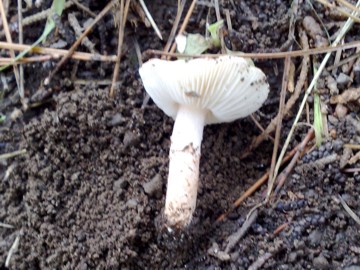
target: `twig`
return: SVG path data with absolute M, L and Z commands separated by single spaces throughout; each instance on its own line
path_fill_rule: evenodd
M 288 100 L 285 107 L 284 114 L 287 115 L 290 111 L 295 103 L 298 99 L 304 86 L 307 77 L 308 71 L 309 60 L 309 56 L 305 55 L 302 61 L 301 69 L 300 73 L 294 92 Z M 279 113 L 275 118 L 271 120 L 270 124 L 266 127 L 265 132 L 256 137 L 256 138 L 251 144 L 244 152 L 241 156 L 241 158 L 247 157 L 252 151 L 254 149 L 265 139 L 269 136 L 269 134 L 273 132 L 276 126 L 277 117 L 279 117 Z M 299 35 L 300 37 L 302 48 L 307 49 L 309 48 L 307 36 L 305 32 L 301 30 Z
M 6 169 L 5 174 L 3 180 L 3 181 L 7 181 L 7 180 L 17 166 L 17 163 L 14 162 Z
M 331 4 L 325 0 L 316 0 L 325 6 L 329 8 L 335 9 L 336 10 L 343 15 L 347 17 L 352 19 L 354 21 L 358 23 L 360 23 L 360 19 L 355 16 L 357 15 L 354 15 L 338 7 L 333 4 Z
M 288 75 L 290 70 L 291 62 L 291 57 L 286 57 L 285 59 L 283 75 L 282 83 L 282 87 L 280 95 L 279 108 L 279 112 L 277 116 L 275 136 L 275 141 L 273 149 L 272 159 L 270 171 L 269 176 L 268 188 L 266 196 L 265 202 L 268 202 L 271 194 L 276 177 L 275 168 L 278 151 L 282 125 L 282 120 L 284 115 L 285 105 L 285 101 L 288 83 Z M 289 39 L 294 36 L 295 24 L 295 20 L 298 10 L 298 0 L 294 0 L 292 4 L 292 10 L 289 29 L 288 38 Z M 292 45 L 288 48 L 291 52 L 293 46 Z
M 86 13 L 94 18 L 96 17 L 96 14 L 90 10 L 90 9 L 79 2 L 77 1 L 79 0 L 71 0 L 71 2 L 73 2 L 78 8 L 82 10 Z
M 358 12 L 356 13 L 360 13 L 360 9 L 356 7 L 350 3 L 344 0 L 335 0 L 340 3 L 346 7 L 352 10 L 353 11 Z
M 243 201 L 255 192 L 261 185 L 265 183 L 269 176 L 269 171 L 268 171 L 260 178 L 247 190 L 235 201 L 230 209 L 225 213 L 221 215 L 217 218 L 216 222 L 220 222 L 223 221 L 226 216 L 235 209 L 239 207 Z M 282 165 L 289 161 L 294 155 L 298 150 L 298 146 L 297 146 L 289 152 L 284 158 L 282 164 Z
M 48 18 L 50 11 L 51 13 L 51 8 L 42 11 L 33 15 L 31 15 L 27 17 L 22 20 L 22 27 L 27 26 L 28 26 L 42 20 L 46 20 Z M 70 7 L 74 4 L 72 1 L 67 1 L 69 2 L 65 2 L 64 9 L 64 10 Z M 17 29 L 18 26 L 17 23 L 12 23 L 11 26 L 12 29 Z M 4 31 L 0 31 L 0 38 L 4 36 Z
M 344 148 L 348 148 L 358 150 L 360 150 L 360 144 L 344 144 L 343 146 Z
M 286 222 L 282 224 L 275 229 L 272 235 L 273 237 L 277 235 L 285 229 L 289 224 L 289 222 Z
M 314 77 L 309 86 L 305 94 L 297 114 L 295 118 L 294 122 L 288 135 L 277 162 L 275 169 L 274 175 L 274 179 L 276 177 L 282 163 L 282 160 L 285 154 L 287 148 L 289 144 L 297 124 L 302 114 L 303 109 L 306 103 L 308 97 L 311 93 L 320 75 L 324 69 L 327 62 L 330 57 L 331 53 L 327 53 L 324 58 L 316 73 L 315 72 Z M 336 39 L 331 46 L 333 47 L 337 45 L 343 38 L 347 31 L 349 30 L 353 23 L 353 19 L 349 18 L 342 29 L 341 33 L 339 35 Z M 358 7 L 360 4 L 360 0 L 359 0 L 357 4 Z M 354 12 L 355 16 L 358 14 Z
M 134 36 L 133 41 L 134 47 L 136 54 L 138 62 L 139 67 L 141 67 L 143 63 L 142 59 L 141 50 L 137 39 Z
M 7 159 L 21 155 L 25 154 L 27 152 L 26 149 L 20 149 L 22 150 L 18 150 L 13 152 L 0 155 L 0 160 L 4 160 Z
M 258 121 L 254 116 L 254 114 L 251 114 L 250 117 L 255 124 L 261 131 L 262 132 L 264 133 L 265 131 L 264 129 Z M 274 138 L 269 135 L 267 137 L 272 141 L 274 142 L 275 141 Z
M 44 81 L 44 85 L 48 85 L 52 78 L 59 70 L 75 51 L 77 47 L 82 43 L 83 38 L 87 36 L 95 25 L 110 11 L 113 6 L 115 2 L 114 0 L 111 0 L 106 6 L 97 16 L 92 22 L 86 29 L 83 33 L 71 47 L 68 52 L 68 54 L 64 56 L 63 57 L 54 69 Z
M 186 2 L 186 0 L 182 0 L 177 12 L 177 14 L 173 24 L 172 29 L 170 33 L 169 37 L 163 51 L 166 52 L 168 52 L 173 41 L 175 37 L 176 31 L 182 15 Z
M 348 173 L 353 173 L 360 172 L 360 168 L 347 168 L 343 170 L 343 172 Z
M 140 4 L 142 7 L 145 13 L 145 14 L 154 30 L 160 39 L 163 40 L 162 35 L 153 18 L 148 10 L 146 5 L 143 0 L 139 0 Z
M 163 51 L 166 53 L 170 50 L 170 47 L 172 43 L 174 40 L 177 28 L 178 28 L 178 25 L 182 16 L 183 11 L 186 3 L 186 0 L 182 0 L 180 4 L 178 5 L 178 9 L 176 17 L 174 22 L 168 39 Z M 150 99 L 150 95 L 147 93 L 146 94 L 143 101 L 142 108 L 144 108 L 147 104 Z M 166 59 L 165 55 L 162 55 L 161 59 Z
M 278 152 L 281 133 L 283 114 L 284 116 L 285 100 L 288 83 L 288 75 L 290 68 L 291 62 L 291 58 L 286 56 L 285 60 L 283 76 L 282 83 L 282 87 L 280 95 L 279 107 L 279 111 L 277 116 L 276 119 L 276 124 L 275 139 L 274 143 L 270 169 L 269 176 L 268 188 L 265 201 L 267 202 L 270 197 L 275 179 L 275 175 L 274 174 L 276 161 Z
M 74 79 L 73 84 L 76 85 L 90 85 L 103 86 L 107 86 L 111 85 L 112 81 L 108 79 L 101 80 L 97 80 L 81 79 Z
M 258 210 L 256 210 L 251 213 L 251 214 L 246 220 L 239 230 L 237 231 L 233 234 L 228 237 L 226 241 L 228 242 L 228 243 L 225 249 L 225 253 L 229 253 L 235 246 L 239 241 L 246 233 L 251 226 L 256 220 L 258 216 Z
M 289 73 L 288 78 L 289 76 L 288 80 L 288 84 L 287 89 L 289 93 L 293 93 L 295 89 L 295 73 L 296 69 L 295 64 L 291 60 Z
M 315 129 L 311 128 L 299 146 L 296 152 L 291 161 L 287 166 L 278 176 L 276 180 L 278 184 L 274 192 L 274 196 L 278 193 L 285 182 L 286 179 L 290 173 L 293 169 L 300 156 L 304 150 L 309 141 L 313 139 L 314 137 L 314 130 Z
M 6 39 L 8 43 L 12 44 L 12 40 L 9 28 L 8 23 L 5 12 L 5 10 L 3 5 L 3 1 L 0 1 L 0 10 L 3 26 L 5 33 Z M 13 64 L 13 68 L 17 85 L 20 97 L 22 97 L 24 96 L 22 92 L 21 94 L 20 83 L 20 77 L 16 62 Z M 15 54 L 13 49 L 11 47 L 9 50 L 11 58 L 15 58 Z
M 167 53 L 168 52 L 169 52 L 171 45 L 174 40 L 179 23 L 182 16 L 183 11 L 186 3 L 186 0 L 182 0 L 180 4 L 178 5 L 178 9 L 176 17 L 174 22 L 168 39 L 163 51 Z M 144 108 L 147 104 L 150 99 L 150 97 L 147 91 L 145 97 L 143 101 L 142 108 Z M 165 59 L 166 59 L 165 55 L 164 55 L 160 58 Z
M 360 219 L 355 213 L 346 203 L 342 197 L 343 196 L 339 195 L 340 202 L 346 211 L 354 220 L 359 226 L 360 224 Z
M 233 31 L 231 19 L 230 13 L 229 9 L 224 9 L 225 14 L 226 18 L 226 22 L 228 30 L 231 33 Z
M 327 70 L 330 71 L 335 69 L 347 63 L 357 59 L 360 55 L 360 52 L 358 52 L 340 61 L 336 64 L 334 64 L 328 67 Z
M 74 52 L 70 57 L 75 60 L 88 61 L 97 61 L 110 62 L 114 62 L 117 60 L 116 56 L 109 56 L 79 52 Z M 48 54 L 52 55 L 50 59 L 56 59 L 62 56 L 65 56 L 69 54 L 68 50 L 57 49 L 51 48 L 37 47 L 35 47 L 29 52 L 34 53 L 44 54 Z M 32 46 L 27 45 L 3 42 L 0 41 L 0 49 L 12 49 L 16 51 L 21 51 L 27 49 L 28 49 Z
M 130 3 L 130 0 L 127 0 L 125 7 L 124 6 L 124 0 L 121 0 L 120 9 L 121 18 L 120 19 L 119 32 L 118 41 L 117 56 L 117 60 L 114 69 L 112 82 L 109 94 L 111 96 L 109 97 L 114 97 L 114 93 L 119 72 L 121 59 L 121 54 L 124 36 L 125 26 Z
M 269 252 L 266 253 L 261 256 L 253 263 L 249 266 L 248 270 L 254 270 L 261 269 L 261 268 L 267 260 L 269 260 L 272 256 L 273 258 L 274 254 Z
M 15 240 L 12 245 L 10 249 L 6 258 L 5 265 L 6 268 L 9 268 L 10 264 L 10 261 L 12 256 L 15 252 L 17 250 L 20 239 L 20 235 L 22 235 L 22 230 L 21 230 L 16 237 Z
M 23 104 L 24 108 L 27 106 L 24 99 L 24 69 L 23 65 L 20 64 L 19 67 L 19 95 Z M 22 16 L 22 0 L 19 0 L 17 1 L 18 5 L 18 14 L 19 32 L 19 43 L 22 44 L 23 44 L 23 35 Z
M 337 52 L 336 50 L 334 61 L 334 66 L 338 66 L 339 63 L 342 55 L 342 50 L 338 50 Z M 335 76 L 336 76 L 337 70 L 337 68 L 334 68 L 332 71 L 332 75 Z M 344 42 L 344 40 L 342 40 L 341 43 L 342 45 Z M 317 62 L 315 58 L 313 62 Z M 317 65 L 315 64 L 317 63 L 313 63 L 313 66 Z
M 186 28 L 190 18 L 194 10 L 197 0 L 193 0 L 186 15 L 178 33 L 178 35 L 180 35 L 184 32 Z M 173 44 L 170 50 L 170 53 L 174 53 L 176 48 L 176 43 L 173 43 Z
M 70 25 L 73 29 L 77 38 L 79 38 L 82 34 L 82 28 L 79 23 L 76 17 L 75 13 L 69 13 L 68 16 L 68 21 Z M 97 53 L 95 49 L 94 50 L 95 45 L 96 44 L 92 43 L 88 37 L 85 37 L 81 43 L 82 45 L 88 49 L 91 53 L 95 54 Z
M 49 15 L 52 11 L 51 8 L 49 8 L 33 15 L 27 17 L 22 20 L 22 26 L 27 26 L 37 22 L 41 20 L 43 20 L 47 19 Z M 67 1 L 64 6 L 64 10 L 70 7 L 74 4 L 72 1 Z
M 6 228 L 9 229 L 11 229 L 15 227 L 12 225 L 0 222 L 0 227 Z
M 217 20 L 218 21 L 222 20 L 221 19 L 219 4 L 219 1 L 218 0 L 214 0 L 214 4 L 215 12 Z
M 287 57 L 287 56 L 292 57 L 302 57 L 308 55 L 312 55 L 330 53 L 338 50 L 339 48 L 344 50 L 354 48 L 360 46 L 360 41 L 353 41 L 342 45 L 338 45 L 337 46 L 338 42 L 330 47 L 322 48 L 317 48 L 306 50 L 302 50 L 283 52 L 261 53 L 250 53 L 236 52 L 232 52 L 232 55 L 239 56 L 244 58 L 265 59 L 281 59 Z M 156 55 L 161 55 L 173 57 L 179 57 L 200 58 L 217 58 L 223 55 L 221 54 L 183 54 L 179 53 L 167 52 L 156 50 L 149 49 L 144 53 Z
M 350 158 L 347 162 L 347 164 L 352 165 L 358 163 L 358 162 L 360 159 L 360 151 L 357 152 L 357 153 Z

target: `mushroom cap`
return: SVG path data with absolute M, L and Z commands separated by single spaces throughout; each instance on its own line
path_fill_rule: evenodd
M 146 90 L 157 106 L 163 110 L 165 114 L 175 119 L 180 105 L 193 106 L 203 109 L 206 113 L 205 124 L 211 124 L 223 122 L 230 122 L 249 115 L 259 109 L 268 96 L 269 86 L 266 79 L 266 75 L 258 68 L 254 66 L 247 60 L 241 57 L 231 56 L 222 56 L 218 58 L 201 58 L 189 60 L 181 60 L 171 61 L 156 59 L 152 59 L 142 65 L 139 72 Z

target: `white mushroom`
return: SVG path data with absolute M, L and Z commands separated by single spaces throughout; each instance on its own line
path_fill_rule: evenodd
M 222 56 L 216 59 L 204 58 L 199 59 L 170 61 L 155 59 L 150 60 L 144 64 L 139 71 L 145 88 L 153 100 L 167 115 L 176 120 L 171 138 L 169 174 L 167 187 L 165 211 L 166 224 L 171 227 L 183 228 L 190 223 L 196 206 L 198 184 L 201 143 L 203 135 L 203 129 L 205 125 L 233 121 L 239 118 L 245 117 L 259 109 L 268 96 L 269 88 L 265 74 L 259 69 L 253 66 L 245 58 L 230 56 Z

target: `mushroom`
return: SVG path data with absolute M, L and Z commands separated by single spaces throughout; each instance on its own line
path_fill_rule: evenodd
M 216 59 L 204 58 L 171 61 L 156 59 L 152 59 L 142 65 L 139 71 L 145 89 L 158 107 L 175 120 L 173 131 L 171 139 L 169 173 L 168 178 L 165 208 L 164 212 L 166 225 L 170 227 L 183 228 L 190 224 L 196 204 L 201 146 L 204 125 L 233 121 L 239 118 L 245 117 L 259 109 L 268 96 L 269 88 L 265 74 L 244 58 L 231 56 L 222 56 Z

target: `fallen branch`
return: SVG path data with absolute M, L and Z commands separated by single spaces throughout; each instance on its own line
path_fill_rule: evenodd
M 69 57 L 75 60 L 88 61 L 93 61 L 112 62 L 116 62 L 117 57 L 115 56 L 109 56 L 79 52 L 75 52 Z M 67 55 L 69 52 L 68 50 L 49 48 L 39 47 L 35 47 L 29 52 L 32 53 L 36 53 L 41 54 L 50 55 L 51 59 L 58 59 L 59 57 Z M 19 44 L 3 42 L 0 41 L 0 49 L 8 49 L 8 50 L 12 49 L 18 51 L 22 51 L 30 48 L 31 46 L 29 45 Z M 11 58 L 1 58 L 4 59 L 11 59 L 11 61 L 15 60 Z

